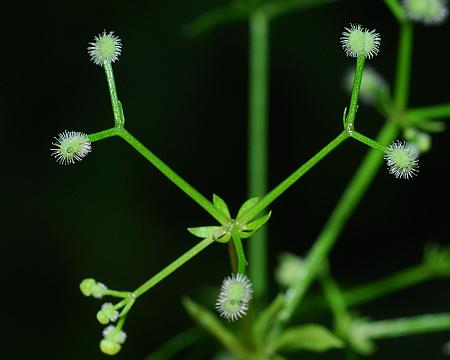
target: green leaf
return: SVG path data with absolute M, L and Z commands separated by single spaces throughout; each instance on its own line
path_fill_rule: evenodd
M 270 219 L 271 215 L 271 211 L 268 212 L 268 213 L 257 219 L 247 224 L 245 228 L 249 230 L 257 230 L 261 227 Z
M 219 226 L 202 226 L 204 227 L 199 227 L 187 228 L 188 231 L 195 236 L 199 237 L 200 238 L 206 238 L 210 237 L 219 236 L 218 233 L 221 228 L 223 227 Z
M 239 219 L 240 216 L 252 208 L 259 202 L 260 198 L 258 197 L 253 197 L 244 202 L 242 206 L 240 208 L 237 215 L 237 219 Z
M 220 210 L 229 218 L 231 218 L 231 216 L 228 207 L 225 202 L 225 201 L 215 194 L 213 194 L 213 202 L 214 206 Z
M 343 347 L 343 342 L 326 328 L 317 324 L 307 324 L 300 326 L 292 327 L 285 330 L 278 338 L 273 341 L 272 347 L 278 351 L 290 351 L 307 350 L 315 352 L 322 352 L 330 349 L 341 348 Z
M 208 332 L 212 335 L 231 353 L 242 359 L 249 360 L 253 359 L 253 357 L 239 340 L 239 339 L 234 336 L 212 312 L 188 298 L 183 298 L 183 304 L 191 317 Z

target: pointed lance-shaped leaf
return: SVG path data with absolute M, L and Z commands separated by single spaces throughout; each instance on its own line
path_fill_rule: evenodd
M 268 213 L 257 219 L 247 224 L 245 228 L 249 230 L 257 230 L 261 227 L 270 219 L 271 215 L 271 211 L 268 212 Z
M 231 218 L 231 216 L 228 207 L 225 202 L 225 201 L 215 194 L 213 194 L 213 202 L 214 206 L 220 210 L 229 218 Z
M 240 208 L 237 215 L 237 219 L 239 219 L 240 216 L 252 208 L 259 202 L 260 198 L 258 197 L 253 197 L 244 202 Z
M 219 237 L 221 236 L 220 231 L 222 228 L 221 226 L 201 226 L 203 227 L 199 227 L 187 228 L 188 231 L 195 236 L 202 238 L 214 237 L 215 236 Z

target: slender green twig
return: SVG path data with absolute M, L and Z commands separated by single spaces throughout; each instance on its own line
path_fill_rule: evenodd
M 231 231 L 234 247 L 236 251 L 238 266 L 238 270 L 236 271 L 240 274 L 245 274 L 245 271 L 247 263 L 244 252 L 241 239 L 240 238 L 238 228 L 235 226 L 233 226 L 232 233 Z
M 262 198 L 260 200 L 255 206 L 243 214 L 240 221 L 245 222 L 250 220 L 267 207 L 313 167 L 327 155 L 331 152 L 349 137 L 346 131 L 343 131 L 334 139 L 288 177 Z
M 442 104 L 436 105 L 417 108 L 413 108 L 409 109 L 406 115 L 407 117 L 411 116 L 413 122 L 418 122 L 424 119 L 450 119 L 450 103 L 445 103 L 447 104 Z
M 442 313 L 440 314 L 432 314 L 406 318 L 395 319 L 364 323 L 357 325 L 357 329 L 359 336 L 366 337 L 372 339 L 388 338 L 412 335 L 433 332 L 450 330 L 450 313 Z
M 269 22 L 267 17 L 263 12 L 257 11 L 249 18 L 249 26 L 250 43 L 249 52 L 249 111 L 248 134 L 248 192 L 249 198 L 263 195 L 267 192 L 268 184 L 268 121 L 267 117 L 268 101 L 269 45 Z M 267 289 L 267 227 L 263 227 L 252 238 L 248 243 L 249 261 L 249 274 L 254 286 L 254 295 L 257 300 L 263 298 Z
M 204 239 L 186 252 L 177 259 L 164 268 L 159 272 L 148 280 L 134 291 L 133 292 L 136 297 L 140 296 L 176 270 L 181 266 L 199 253 L 215 241 L 210 237 L 205 239 Z
M 88 135 L 89 141 L 94 142 L 102 140 L 110 137 L 117 136 L 120 131 L 119 129 L 114 127 L 115 128 L 112 128 Z
M 398 110 L 404 110 L 406 107 L 408 102 L 410 85 L 411 67 L 413 43 L 413 25 L 408 22 L 403 22 L 400 27 L 399 48 L 399 55 L 397 59 L 396 78 L 394 93 L 394 102 Z
M 405 15 L 402 7 L 398 0 L 385 0 L 385 2 L 388 7 L 391 11 L 394 16 L 397 20 L 397 21 L 401 23 L 407 20 Z
M 329 3 L 335 2 L 338 0 L 273 0 L 262 4 L 262 9 L 268 17 L 273 18 L 296 11 L 298 11 L 322 5 Z
M 356 116 L 358 105 L 358 101 L 361 84 L 364 68 L 366 58 L 365 54 L 361 54 L 357 56 L 357 60 L 354 78 L 351 97 L 348 114 L 345 120 L 345 130 L 351 134 L 354 129 L 354 124 Z
M 213 9 L 199 16 L 190 23 L 184 26 L 182 30 L 185 35 L 189 37 L 193 37 L 210 30 L 221 25 L 232 22 L 243 20 L 249 16 L 248 13 L 243 11 L 239 8 L 232 4 L 231 5 L 227 5 Z
M 200 340 L 204 336 L 204 331 L 196 327 L 192 327 L 176 335 L 167 341 L 154 352 L 145 358 L 145 360 L 167 360 L 171 359 L 183 350 L 187 348 L 191 345 Z
M 338 329 L 344 324 L 346 323 L 349 318 L 346 302 L 343 294 L 337 284 L 331 276 L 328 271 L 324 271 L 320 278 L 320 283 L 324 293 L 327 301 L 333 313 L 335 324 Z
M 207 199 L 202 195 L 161 160 L 126 130 L 122 127 L 117 134 L 133 147 L 137 151 L 153 165 L 170 180 L 175 184 L 213 217 L 222 224 L 228 221 L 227 216 L 223 212 L 218 209 Z
M 381 153 L 385 153 L 386 151 L 386 147 L 380 144 L 376 141 L 372 139 L 371 139 L 364 135 L 356 131 L 353 131 L 351 136 L 360 142 L 372 148 L 381 152 Z
M 430 271 L 429 267 L 425 265 L 420 264 L 404 270 L 403 270 L 366 284 L 343 290 L 343 295 L 345 303 L 348 307 L 359 305 L 371 301 L 375 300 L 395 292 L 433 279 L 436 277 L 433 271 Z M 324 309 L 328 307 L 328 301 L 322 296 L 315 296 L 305 303 L 301 310 L 304 314 L 312 311 Z
M 108 86 L 110 95 L 113 112 L 115 125 L 117 127 L 122 127 L 124 126 L 121 107 L 120 103 L 118 99 L 117 93 L 114 76 L 112 66 L 110 62 L 105 62 L 103 65 L 107 79 Z

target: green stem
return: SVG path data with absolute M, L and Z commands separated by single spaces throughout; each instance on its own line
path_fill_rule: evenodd
M 281 195 L 291 186 L 306 173 L 339 145 L 349 137 L 346 131 L 343 131 L 334 139 L 310 159 L 295 171 L 287 178 L 271 191 L 263 197 L 260 200 L 255 206 L 243 214 L 240 220 L 244 223 L 254 218 L 254 217 L 268 206 Z
M 386 147 L 380 144 L 376 141 L 367 137 L 364 135 L 356 131 L 353 131 L 351 135 L 354 138 L 360 142 L 374 149 L 379 151 L 384 154 L 386 151 Z
M 379 321 L 368 323 L 364 323 L 357 326 L 358 335 L 374 339 L 398 337 L 433 332 L 450 330 L 450 313 L 442 313 L 440 314 L 432 314 L 413 317 Z
M 133 292 L 137 298 L 146 292 L 184 264 L 214 242 L 215 241 L 210 237 L 204 239 L 196 245 L 190 249 L 155 275 L 148 280 L 134 291 Z
M 107 289 L 104 292 L 105 295 L 110 296 L 122 298 L 128 298 L 129 294 L 129 292 L 127 291 L 119 291 Z
M 119 131 L 117 128 L 109 128 L 111 129 L 104 130 L 96 133 L 90 134 L 88 136 L 89 140 L 92 142 L 100 141 L 101 140 L 118 135 Z
M 105 62 L 103 65 L 107 79 L 108 86 L 110 95 L 111 101 L 114 117 L 115 127 L 124 127 L 124 122 L 122 113 L 122 109 L 120 103 L 118 99 L 116 88 L 113 71 L 112 66 L 110 62 Z
M 402 22 L 401 24 L 399 42 L 399 53 L 397 61 L 396 83 L 394 95 L 394 101 L 398 110 L 404 110 L 407 106 L 409 94 L 411 71 L 412 52 L 413 46 L 413 25 L 408 22 Z
M 422 118 L 432 119 L 445 118 L 450 119 L 450 103 L 446 103 L 448 104 L 443 104 L 437 105 L 418 108 L 413 108 L 408 110 L 407 117 L 410 116 L 416 119 L 424 119 Z
M 218 209 L 208 200 L 202 195 L 161 160 L 126 130 L 122 128 L 119 129 L 117 134 L 127 142 L 162 173 L 205 210 L 213 217 L 222 224 L 228 221 L 227 216 L 223 212 Z
M 406 17 L 404 13 L 403 9 L 400 3 L 396 0 L 385 0 L 385 2 L 388 7 L 391 11 L 394 16 L 397 20 L 398 22 L 403 23 L 405 20 L 406 22 Z
M 237 259 L 238 264 L 237 273 L 241 274 L 245 274 L 246 265 L 247 263 L 244 252 L 241 239 L 240 240 L 239 232 L 238 228 L 235 226 L 233 226 L 232 233 L 231 231 L 234 247 L 236 251 Z
M 435 276 L 428 266 L 420 264 L 385 277 L 372 282 L 349 289 L 343 291 L 343 295 L 345 302 L 348 307 L 362 304 L 385 296 L 392 293 L 421 283 L 435 278 Z M 328 307 L 327 301 L 321 296 L 317 296 L 308 301 L 303 308 L 303 312 L 305 313 L 316 310 L 324 309 Z
M 178 334 L 173 337 L 167 341 L 156 351 L 146 357 L 145 360 L 167 360 L 175 358 L 176 355 L 186 348 L 190 346 L 195 343 L 203 337 L 204 333 L 203 331 L 196 327 L 193 327 Z
M 249 111 L 248 134 L 248 193 L 249 197 L 263 196 L 268 191 L 268 96 L 269 30 L 269 22 L 266 15 L 262 12 L 258 11 L 251 16 L 249 22 L 250 45 L 249 62 Z M 249 275 L 253 282 L 255 299 L 263 298 L 267 290 L 267 227 L 264 227 L 254 235 L 248 243 L 249 259 Z
M 305 273 L 307 275 L 290 290 L 290 295 L 286 303 L 284 311 L 281 312 L 274 327 L 274 334 L 278 333 L 281 329 L 290 319 L 303 298 L 307 290 L 315 278 L 318 271 L 327 257 L 334 244 L 344 228 L 345 225 L 362 198 L 380 166 L 383 160 L 382 154 L 378 151 L 370 150 L 347 187 L 325 226 L 315 242 L 307 257 Z M 377 139 L 378 143 L 385 144 L 389 143 L 394 139 L 398 133 L 398 128 L 394 122 L 388 122 L 383 127 Z
M 333 313 L 335 323 L 338 329 L 346 323 L 349 318 L 347 307 L 343 294 L 338 286 L 334 280 L 328 272 L 320 277 L 320 283 L 321 285 L 328 303 Z
M 319 6 L 325 4 L 337 1 L 338 0 L 273 0 L 262 4 L 262 8 L 269 18 L 277 17 L 291 12 L 298 11 Z
M 354 78 L 351 97 L 348 114 L 345 121 L 345 130 L 351 134 L 354 129 L 354 124 L 358 107 L 358 101 L 361 84 L 363 74 L 364 70 L 365 60 L 365 55 L 358 55 L 357 60 Z
M 344 292 L 344 297 L 348 306 L 359 304 L 377 299 L 394 292 L 426 281 L 434 278 L 433 274 L 426 265 L 418 265 L 404 270 L 379 280 L 345 291 Z

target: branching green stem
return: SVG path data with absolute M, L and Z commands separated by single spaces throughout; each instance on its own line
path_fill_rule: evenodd
M 353 131 L 351 135 L 354 138 L 360 142 L 372 148 L 381 152 L 381 153 L 385 153 L 386 151 L 386 147 L 380 144 L 376 141 L 367 137 L 364 135 L 356 131 Z
M 142 285 L 132 292 L 135 294 L 136 298 L 139 297 L 172 273 L 188 261 L 214 242 L 211 236 L 208 238 L 204 239 L 167 266 L 158 273 L 152 277 Z
M 412 335 L 433 332 L 450 330 L 450 313 L 442 313 L 440 314 L 432 314 L 413 317 L 379 321 L 369 323 L 365 323 L 358 325 L 358 335 L 373 339 L 388 338 Z
M 349 218 L 362 198 L 375 175 L 383 160 L 382 154 L 379 151 L 371 150 L 364 159 L 361 165 L 347 187 L 325 226 L 315 242 L 307 257 L 305 272 L 306 276 L 292 288 L 288 291 L 290 295 L 286 302 L 285 308 L 280 314 L 274 327 L 273 333 L 277 334 L 281 329 L 290 319 L 303 298 L 307 290 L 317 275 L 317 273 L 343 229 Z M 397 125 L 393 122 L 388 122 L 383 127 L 377 139 L 378 143 L 385 144 L 389 143 L 398 135 L 398 130 Z
M 258 11 L 250 17 L 249 24 L 250 45 L 249 50 L 249 111 L 248 134 L 248 198 L 261 196 L 268 191 L 268 119 L 267 115 L 268 105 L 268 91 L 269 35 L 269 20 L 263 12 Z M 249 259 L 249 274 L 253 283 L 255 299 L 262 299 L 267 291 L 267 227 L 262 227 L 252 238 L 248 243 Z
M 279 333 L 284 325 L 290 320 L 295 310 L 299 305 L 309 287 L 317 275 L 317 271 L 325 260 L 348 220 L 362 198 L 380 166 L 383 160 L 382 154 L 378 151 L 372 149 L 366 156 L 356 173 L 347 187 L 325 226 L 319 235 L 308 255 L 306 265 L 306 276 L 292 288 L 284 310 L 280 314 L 274 326 L 272 334 L 275 335 Z M 395 102 L 397 108 L 402 108 L 407 105 L 409 95 L 408 88 L 410 79 L 412 42 L 412 26 L 408 23 L 403 23 L 399 43 L 399 52 L 397 64 L 397 74 L 395 87 L 396 91 Z M 377 139 L 378 144 L 385 145 L 392 142 L 398 134 L 398 125 L 393 121 L 388 121 L 383 127 Z
M 291 186 L 306 173 L 327 155 L 337 147 L 349 137 L 348 132 L 343 131 L 334 139 L 294 172 L 271 191 L 264 196 L 255 206 L 243 214 L 240 220 L 244 223 L 252 219 L 268 206 L 281 195 Z

